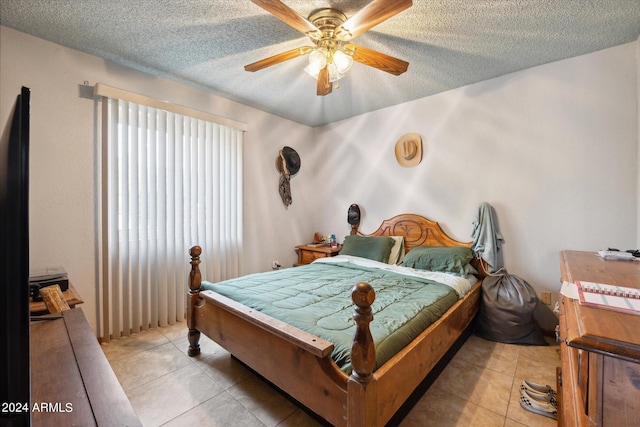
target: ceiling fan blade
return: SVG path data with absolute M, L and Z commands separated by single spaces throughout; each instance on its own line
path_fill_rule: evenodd
M 354 44 L 347 44 L 342 46 L 349 55 L 353 52 L 352 56 L 355 61 L 398 76 L 408 70 L 409 63 L 407 62 L 373 50 Z
M 322 96 L 326 95 L 332 92 L 332 84 L 329 80 L 329 75 L 328 66 L 323 67 L 318 74 L 317 87 L 317 95 Z
M 245 71 L 254 72 L 280 63 L 309 53 L 313 48 L 308 46 L 304 46 L 272 56 L 250 64 L 244 66 Z
M 252 2 L 261 7 L 292 27 L 306 35 L 316 35 L 320 36 L 321 34 L 320 30 L 304 17 L 300 15 L 288 6 L 279 0 L 252 0 Z
M 349 18 L 342 24 L 336 28 L 337 38 L 344 41 L 349 40 L 361 34 L 376 25 L 384 21 L 406 9 L 412 6 L 412 0 L 374 0 L 355 14 Z

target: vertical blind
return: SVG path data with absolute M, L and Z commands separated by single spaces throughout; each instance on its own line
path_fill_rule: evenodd
M 99 335 L 105 341 L 155 326 L 163 326 L 185 319 L 188 269 L 188 249 L 195 243 L 203 247 L 202 268 L 208 280 L 219 280 L 239 276 L 241 269 L 242 226 L 242 176 L 243 130 L 155 107 L 105 96 L 102 100 L 102 213 L 101 266 L 101 314 Z

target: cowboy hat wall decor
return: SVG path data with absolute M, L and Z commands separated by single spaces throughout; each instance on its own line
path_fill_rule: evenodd
M 300 158 L 298 154 L 292 147 L 284 146 L 280 151 L 277 159 L 276 160 L 276 167 L 279 172 L 283 174 L 283 167 L 286 167 L 290 175 L 295 175 L 299 171 L 301 163 Z
M 279 154 L 276 160 L 276 168 L 280 174 L 279 185 L 279 192 L 283 202 L 287 206 L 292 205 L 292 199 L 290 185 L 290 176 L 295 174 L 299 171 L 301 163 L 298 153 L 290 147 L 286 146 L 279 150 Z
M 398 139 L 395 146 L 395 153 L 396 159 L 401 166 L 406 167 L 413 167 L 419 164 L 422 159 L 422 140 L 420 135 L 416 133 L 407 133 Z

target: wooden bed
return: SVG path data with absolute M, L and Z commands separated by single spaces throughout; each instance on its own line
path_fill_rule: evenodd
M 199 340 L 201 332 L 218 343 L 241 361 L 334 426 L 365 427 L 384 426 L 411 395 L 442 357 L 470 325 L 478 311 L 481 288 L 480 280 L 440 318 L 425 330 L 406 347 L 374 371 L 375 351 L 369 325 L 375 314 L 370 310 L 376 293 L 367 283 L 355 283 L 352 292 L 356 328 L 351 349 L 352 375 L 345 374 L 331 358 L 333 344 L 241 304 L 214 292 L 201 293 L 201 274 L 199 268 L 201 247 L 195 246 L 190 249 L 191 261 L 187 320 L 188 324 L 189 356 L 200 354 Z M 460 242 L 448 237 L 437 223 L 416 214 L 403 214 L 384 221 L 371 236 L 405 236 L 405 252 L 416 246 L 460 246 L 471 247 L 471 243 Z M 477 269 L 483 271 L 477 260 L 473 260 Z M 355 228 L 351 234 L 359 232 Z

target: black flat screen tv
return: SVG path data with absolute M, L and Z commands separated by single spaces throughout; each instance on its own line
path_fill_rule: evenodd
M 0 426 L 30 426 L 30 395 L 29 294 L 29 156 L 30 88 L 23 87 L 17 98 L 12 116 L 0 136 L 0 320 L 0 406 Z

